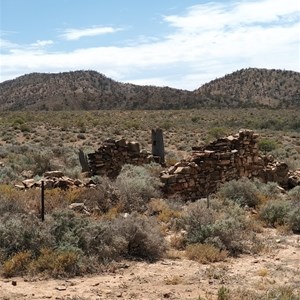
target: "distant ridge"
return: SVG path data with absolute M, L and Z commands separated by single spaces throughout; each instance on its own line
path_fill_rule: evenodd
M 205 98 L 208 98 L 221 106 L 257 106 L 262 105 L 272 107 L 300 107 L 300 73 L 298 72 L 272 69 L 271 70 L 265 69 L 249 68 L 237 71 L 218 79 L 212 81 L 200 87 L 196 92 L 199 95 Z
M 0 107 L 2 111 L 7 110 L 91 110 L 114 109 L 180 109 L 210 107 L 248 107 L 256 106 L 279 107 L 300 107 L 300 73 L 290 71 L 249 68 L 240 70 L 205 84 L 193 92 L 189 91 L 166 87 L 144 86 L 117 82 L 95 71 L 77 71 L 58 73 L 33 73 L 0 83 Z

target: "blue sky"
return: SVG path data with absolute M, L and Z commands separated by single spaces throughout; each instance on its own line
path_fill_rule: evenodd
M 61 72 L 75 70 L 95 70 L 117 81 L 148 85 L 167 86 L 192 90 L 211 80 L 242 68 L 253 67 L 282 69 L 300 71 L 300 0 L 237 0 L 227 1 L 185 0 L 65 0 L 0 0 L 0 81 L 16 78 L 21 75 L 33 72 Z

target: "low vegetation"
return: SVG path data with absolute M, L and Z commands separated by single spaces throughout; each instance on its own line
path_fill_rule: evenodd
M 245 178 L 224 183 L 215 195 L 210 195 L 209 204 L 205 198 L 191 202 L 178 196 L 165 198 L 161 191 L 159 176 L 161 169 L 160 165 L 137 166 L 125 165 L 116 180 L 103 177 L 92 177 L 97 186 L 91 188 L 60 190 L 46 190 L 46 219 L 42 223 L 40 219 L 40 191 L 35 189 L 24 191 L 14 188 L 14 184 L 28 177 L 39 178 L 46 170 L 61 170 L 70 177 L 83 179 L 78 157 L 78 150 L 83 149 L 85 153 L 94 151 L 102 140 L 109 137 L 117 139 L 123 137 L 129 140 L 137 140 L 147 150 L 151 148 L 150 128 L 164 126 L 167 165 L 178 161 L 195 145 L 201 145 L 222 134 L 233 133 L 244 127 L 257 130 L 261 134 L 260 152 L 284 161 L 293 169 L 300 168 L 300 132 L 298 112 L 294 111 L 277 111 L 261 109 L 233 110 L 206 109 L 202 110 L 157 112 L 153 111 L 137 112 L 43 112 L 39 113 L 21 112 L 0 114 L 0 267 L 2 276 L 31 275 L 41 274 L 57 278 L 104 272 L 117 262 L 124 260 L 153 262 L 165 258 L 186 258 L 204 264 L 221 264 L 242 255 L 258 255 L 273 246 L 262 236 L 265 230 L 271 229 L 290 234 L 300 234 L 300 186 L 284 192 L 274 183 L 267 184 Z M 253 294 L 244 295 L 225 284 L 217 293 L 218 299 L 263 299 Z M 275 285 L 267 299 L 297 299 L 293 290 Z M 71 203 L 83 203 L 87 209 L 82 212 L 70 208 Z M 168 284 L 181 284 L 183 279 L 175 276 L 165 279 Z M 281 127 L 276 125 L 274 120 L 280 120 Z

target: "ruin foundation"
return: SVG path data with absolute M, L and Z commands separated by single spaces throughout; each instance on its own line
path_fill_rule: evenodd
M 155 157 L 149 152 L 145 150 L 140 150 L 140 145 L 136 142 L 129 142 L 124 139 L 118 140 L 109 139 L 104 142 L 96 152 L 88 154 L 88 160 L 92 175 L 106 176 L 110 178 L 116 178 L 119 174 L 121 170 L 123 165 L 127 164 L 138 165 L 142 165 L 147 164 L 154 161 Z
M 201 197 L 205 197 L 215 192 L 223 182 L 246 177 L 250 178 L 255 177 L 259 178 L 263 182 L 273 181 L 287 188 L 289 177 L 289 171 L 288 167 L 285 163 L 275 162 L 270 158 L 260 156 L 257 141 L 258 135 L 250 130 L 241 130 L 238 134 L 224 138 L 220 138 L 204 147 L 194 147 L 192 154 L 188 158 L 177 163 L 161 173 L 161 180 L 164 184 L 164 192 L 168 195 L 178 193 L 184 197 L 193 199 Z

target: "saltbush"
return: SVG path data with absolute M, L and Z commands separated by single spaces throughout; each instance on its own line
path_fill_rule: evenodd
M 237 203 L 242 206 L 246 205 L 250 207 L 254 207 L 259 204 L 260 200 L 260 193 L 256 185 L 252 181 L 245 177 L 242 178 L 238 180 L 234 180 L 224 183 L 221 187 L 219 191 L 219 194 L 221 198 L 231 200 Z
M 213 226 L 217 218 L 217 213 L 214 209 L 207 208 L 205 204 L 201 202 L 197 202 L 189 208 L 187 217 L 186 219 L 188 232 L 187 235 L 187 239 L 189 243 L 204 243 L 206 239 L 212 236 L 214 230 Z
M 166 248 L 165 242 L 163 237 L 159 230 L 158 225 L 153 218 L 148 218 L 137 213 L 134 213 L 125 218 L 118 218 L 116 221 L 116 225 L 120 234 L 124 237 L 127 242 L 127 255 L 130 257 L 139 258 L 147 260 L 152 261 L 156 260 L 160 258 L 164 255 Z
M 236 204 L 225 206 L 220 211 L 218 207 L 213 207 L 207 208 L 205 203 L 200 200 L 189 208 L 186 219 L 187 239 L 188 244 L 193 244 L 197 243 L 204 244 L 211 244 L 222 250 L 228 250 L 232 255 L 242 252 L 248 251 L 247 242 L 251 237 L 250 230 L 247 231 L 247 224 L 244 211 Z
M 111 180 L 105 177 L 102 177 L 97 184 L 96 188 L 91 189 L 89 188 L 82 191 L 80 195 L 80 202 L 84 202 L 86 206 L 92 209 L 96 208 L 102 213 L 106 213 L 112 208 L 116 206 L 120 200 L 120 194 L 115 185 Z
M 145 209 L 145 204 L 150 198 L 154 198 L 160 196 L 160 189 L 161 183 L 158 177 L 153 176 L 146 168 L 142 166 L 124 165 L 119 175 L 116 180 L 116 187 L 119 191 L 121 200 L 124 206 L 124 209 L 130 212 L 133 211 L 140 211 Z
M 96 220 L 78 215 L 71 211 L 62 210 L 49 214 L 43 223 L 33 215 L 19 214 L 6 214 L 0 218 L 0 251 L 1 263 L 5 266 L 4 270 L 5 276 L 12 276 L 29 272 L 33 273 L 40 272 L 45 272 L 55 277 L 75 275 L 80 273 L 82 269 L 82 262 L 101 264 L 121 259 L 122 257 L 143 259 L 153 261 L 163 256 L 166 250 L 166 246 L 158 225 L 153 219 L 135 213 L 127 216 L 114 219 L 110 221 Z M 86 266 L 85 270 L 91 270 L 94 266 Z
M 66 210 L 58 211 L 53 213 L 47 221 L 48 227 L 50 228 L 50 232 L 53 237 L 55 241 L 56 248 L 61 249 L 80 249 L 80 245 L 83 244 L 83 231 L 86 226 L 88 226 L 89 220 L 85 218 L 78 216 L 72 211 Z
M 275 182 L 262 183 L 257 179 L 253 181 L 255 182 L 254 183 L 258 189 L 261 194 L 267 199 L 280 199 L 282 195 L 277 183 Z
M 34 215 L 20 214 L 6 214 L 0 218 L 0 249 L 2 253 L 3 258 L 6 259 L 20 252 L 29 251 L 36 256 L 40 253 L 39 252 L 42 247 L 50 247 L 54 245 L 54 241 L 51 234 L 49 233 L 49 229 L 45 223 L 41 223 Z
M 1 184 L 6 183 L 11 183 L 11 182 L 21 178 L 21 177 L 16 170 L 12 167 L 14 166 L 5 166 L 0 168 L 0 182 Z
M 300 233 L 300 204 L 299 202 L 294 206 L 292 207 L 287 216 L 287 220 L 288 224 L 292 231 L 296 233 Z
M 288 192 L 288 196 L 290 200 L 297 202 L 299 202 L 300 204 L 300 186 L 297 186 L 295 187 Z
M 265 204 L 261 207 L 260 214 L 260 218 L 264 221 L 265 221 L 268 226 L 276 227 L 278 225 L 283 225 L 287 223 L 287 217 L 290 211 L 291 207 L 291 206 L 290 202 L 286 201 L 272 201 L 270 200 Z

